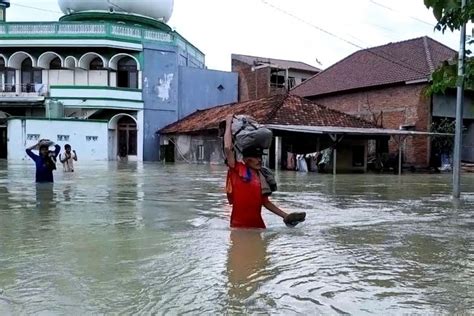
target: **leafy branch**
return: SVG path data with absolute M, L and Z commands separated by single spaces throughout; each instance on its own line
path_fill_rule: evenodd
M 470 21 L 474 21 L 474 1 L 468 1 L 464 9 L 461 9 L 461 0 L 423 0 L 426 7 L 433 10 L 433 13 L 438 22 L 434 28 L 444 33 L 448 29 L 452 31 L 460 29 L 462 25 Z M 427 94 L 440 93 L 445 93 L 447 89 L 454 88 L 460 84 L 462 79 L 464 79 L 465 89 L 474 90 L 474 59 L 470 57 L 472 51 L 466 50 L 467 57 L 465 63 L 465 73 L 464 78 L 458 78 L 458 68 L 456 60 L 445 62 L 437 69 L 433 73 L 431 78 L 432 82 L 431 86 L 427 89 Z M 467 42 L 468 45 L 474 43 L 474 39 L 470 38 Z

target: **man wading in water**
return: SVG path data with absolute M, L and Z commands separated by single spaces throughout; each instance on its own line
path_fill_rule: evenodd
M 262 148 L 252 147 L 242 151 L 243 162 L 236 161 L 232 136 L 232 127 L 233 115 L 229 115 L 226 120 L 226 127 L 224 137 L 224 149 L 229 169 L 228 176 L 228 189 L 231 187 L 231 197 L 232 210 L 230 227 L 235 228 L 266 228 L 265 224 L 261 216 L 261 207 L 263 206 L 270 211 L 283 218 L 286 225 L 292 227 L 303 221 L 305 217 L 305 213 L 296 213 L 288 214 L 269 201 L 268 196 L 262 194 L 262 187 L 259 173 L 262 168 L 262 156 L 263 152 Z
M 36 183 L 53 183 L 53 172 L 56 168 L 55 159 L 58 155 L 61 149 L 59 145 L 55 145 L 55 151 L 50 153 L 49 148 L 52 142 L 47 140 L 40 140 L 37 144 L 31 147 L 26 149 L 27 155 L 35 162 L 36 168 Z M 39 146 L 39 155 L 34 154 L 31 150 L 38 148 Z
M 74 161 L 78 161 L 77 155 L 75 150 L 71 150 L 71 146 L 67 143 L 64 147 L 65 152 L 59 156 L 60 160 L 60 161 L 63 165 L 63 168 L 64 172 L 74 172 Z

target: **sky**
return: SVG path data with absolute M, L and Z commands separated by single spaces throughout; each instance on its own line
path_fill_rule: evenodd
M 422 0 L 341 0 L 337 1 L 315 0 L 175 0 L 173 16 L 168 24 L 198 48 L 205 54 L 208 68 L 220 70 L 231 70 L 231 53 L 302 61 L 317 67 L 324 69 L 352 53 L 360 49 L 422 36 L 429 36 L 457 50 L 459 43 L 459 34 L 434 31 L 435 20 L 432 14 L 424 5 Z M 7 12 L 7 21 L 55 21 L 62 15 L 57 4 L 57 0 L 11 0 L 11 7 Z M 159 2 L 159 0 L 134 0 L 141 1 Z

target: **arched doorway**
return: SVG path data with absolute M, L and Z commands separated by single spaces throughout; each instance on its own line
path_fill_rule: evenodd
M 0 56 L 0 92 L 15 92 L 15 70 L 13 69 L 8 68 L 4 59 Z
M 27 93 L 36 91 L 35 84 L 42 84 L 42 73 L 41 69 L 33 68 L 32 61 L 30 58 L 25 58 L 21 64 L 21 92 L 27 92 Z
M 129 156 L 137 156 L 137 125 L 135 120 L 129 116 L 124 116 L 119 119 L 117 126 L 117 132 L 118 138 L 117 151 L 120 158 L 125 158 Z
M 136 61 L 130 57 L 124 57 L 118 61 L 117 66 L 117 87 L 127 88 L 131 88 L 138 89 L 138 69 Z

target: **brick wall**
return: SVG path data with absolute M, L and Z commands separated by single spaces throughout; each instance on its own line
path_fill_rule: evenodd
M 252 66 L 237 60 L 232 60 L 232 71 L 239 73 L 239 100 L 240 102 L 257 99 L 270 96 L 270 68 L 263 68 L 252 71 Z
M 375 122 L 385 128 L 397 129 L 402 125 L 415 125 L 417 131 L 428 131 L 431 123 L 430 118 L 430 99 L 424 95 L 425 84 L 417 84 L 368 90 L 329 96 L 316 97 L 310 98 L 318 103 L 337 110 L 350 114 L 355 115 L 370 121 Z M 418 167 L 427 167 L 429 163 L 430 142 L 429 137 L 421 136 L 415 137 L 408 137 L 406 141 L 405 154 L 405 164 L 412 165 Z M 398 149 L 397 145 L 391 138 L 390 145 L 390 153 L 396 153 Z

